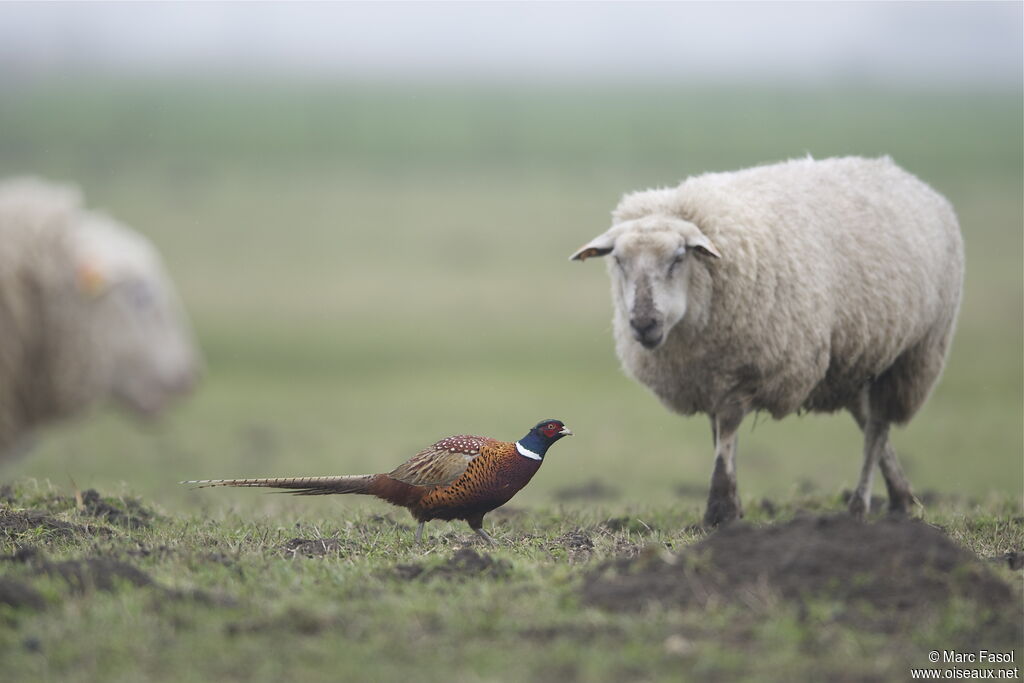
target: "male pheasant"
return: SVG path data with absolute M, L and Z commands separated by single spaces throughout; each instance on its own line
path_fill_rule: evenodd
M 352 493 L 373 495 L 395 505 L 407 508 L 419 523 L 415 538 L 416 543 L 420 543 L 425 523 L 433 519 L 464 519 L 473 530 L 491 545 L 498 545 L 481 527 L 484 515 L 504 504 L 526 485 L 538 470 L 549 447 L 564 436 L 573 434 L 560 420 L 549 419 L 539 423 L 517 442 L 508 442 L 472 435 L 450 436 L 433 444 L 387 474 L 285 478 L 202 480 L 180 482 L 184 484 L 196 484 L 198 488 L 221 486 L 296 489 L 292 493 L 303 495 L 347 494 Z

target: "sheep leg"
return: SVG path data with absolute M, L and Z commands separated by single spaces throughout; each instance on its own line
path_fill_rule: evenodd
M 894 449 L 886 433 L 878 463 L 883 475 L 888 493 L 890 513 L 899 515 L 908 514 L 916 503 L 916 498 L 898 460 Z M 867 441 L 866 427 L 870 411 L 866 391 L 859 404 L 850 407 L 850 411 L 858 425 L 865 434 L 865 441 Z M 851 506 L 854 504 L 851 498 Z
M 891 514 L 900 515 L 905 515 L 910 513 L 917 501 L 912 491 L 909 483 L 901 467 L 891 444 L 887 438 L 879 465 L 886 483 L 889 500 L 889 510 Z
M 742 507 L 737 491 L 737 480 L 735 466 L 735 459 L 738 437 L 737 432 L 744 415 L 743 411 L 733 411 L 712 416 L 713 433 L 716 456 L 704 521 L 705 526 L 715 526 L 742 517 Z
M 870 510 L 870 504 L 871 492 L 874 470 L 884 448 L 888 433 L 888 423 L 882 422 L 869 418 L 864 429 L 864 456 L 861 473 L 857 487 L 850 499 L 848 506 L 850 514 L 859 519 L 864 519 Z

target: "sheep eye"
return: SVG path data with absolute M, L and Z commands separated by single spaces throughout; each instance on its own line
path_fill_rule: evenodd
M 617 256 L 613 256 L 614 261 L 616 265 L 619 269 L 624 270 L 624 265 L 621 259 Z
M 131 306 L 138 310 L 145 310 L 152 306 L 154 299 L 154 293 L 146 282 L 139 281 L 131 281 L 127 283 L 126 294 Z
M 668 274 L 672 275 L 676 267 L 684 260 L 685 256 L 685 252 L 675 255 L 670 264 L 668 268 Z

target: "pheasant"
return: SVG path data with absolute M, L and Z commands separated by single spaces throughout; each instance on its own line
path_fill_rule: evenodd
M 424 449 L 387 474 L 278 478 L 204 480 L 183 481 L 199 488 L 223 486 L 293 489 L 296 495 L 366 494 L 375 496 L 395 505 L 407 508 L 418 522 L 415 543 L 420 543 L 426 522 L 435 519 L 464 519 L 473 531 L 493 546 L 497 542 L 481 527 L 484 515 L 504 504 L 528 483 L 539 468 L 549 447 L 563 437 L 574 434 L 560 420 L 549 419 L 540 422 L 518 441 L 508 442 L 472 435 L 458 435 L 445 438 Z

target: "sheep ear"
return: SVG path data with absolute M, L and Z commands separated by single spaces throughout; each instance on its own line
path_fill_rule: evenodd
M 721 254 L 712 242 L 702 234 L 696 237 L 691 237 L 687 239 L 687 246 L 709 256 L 716 258 L 721 258 Z
M 107 288 L 109 282 L 106 276 L 98 265 L 89 261 L 85 261 L 77 265 L 76 272 L 76 282 L 80 291 L 91 297 L 96 297 L 102 294 Z
M 615 245 L 615 241 L 621 231 L 618 226 L 614 226 L 604 233 L 593 239 L 571 255 L 569 261 L 577 260 L 583 262 L 588 258 L 605 256 L 613 250 Z

